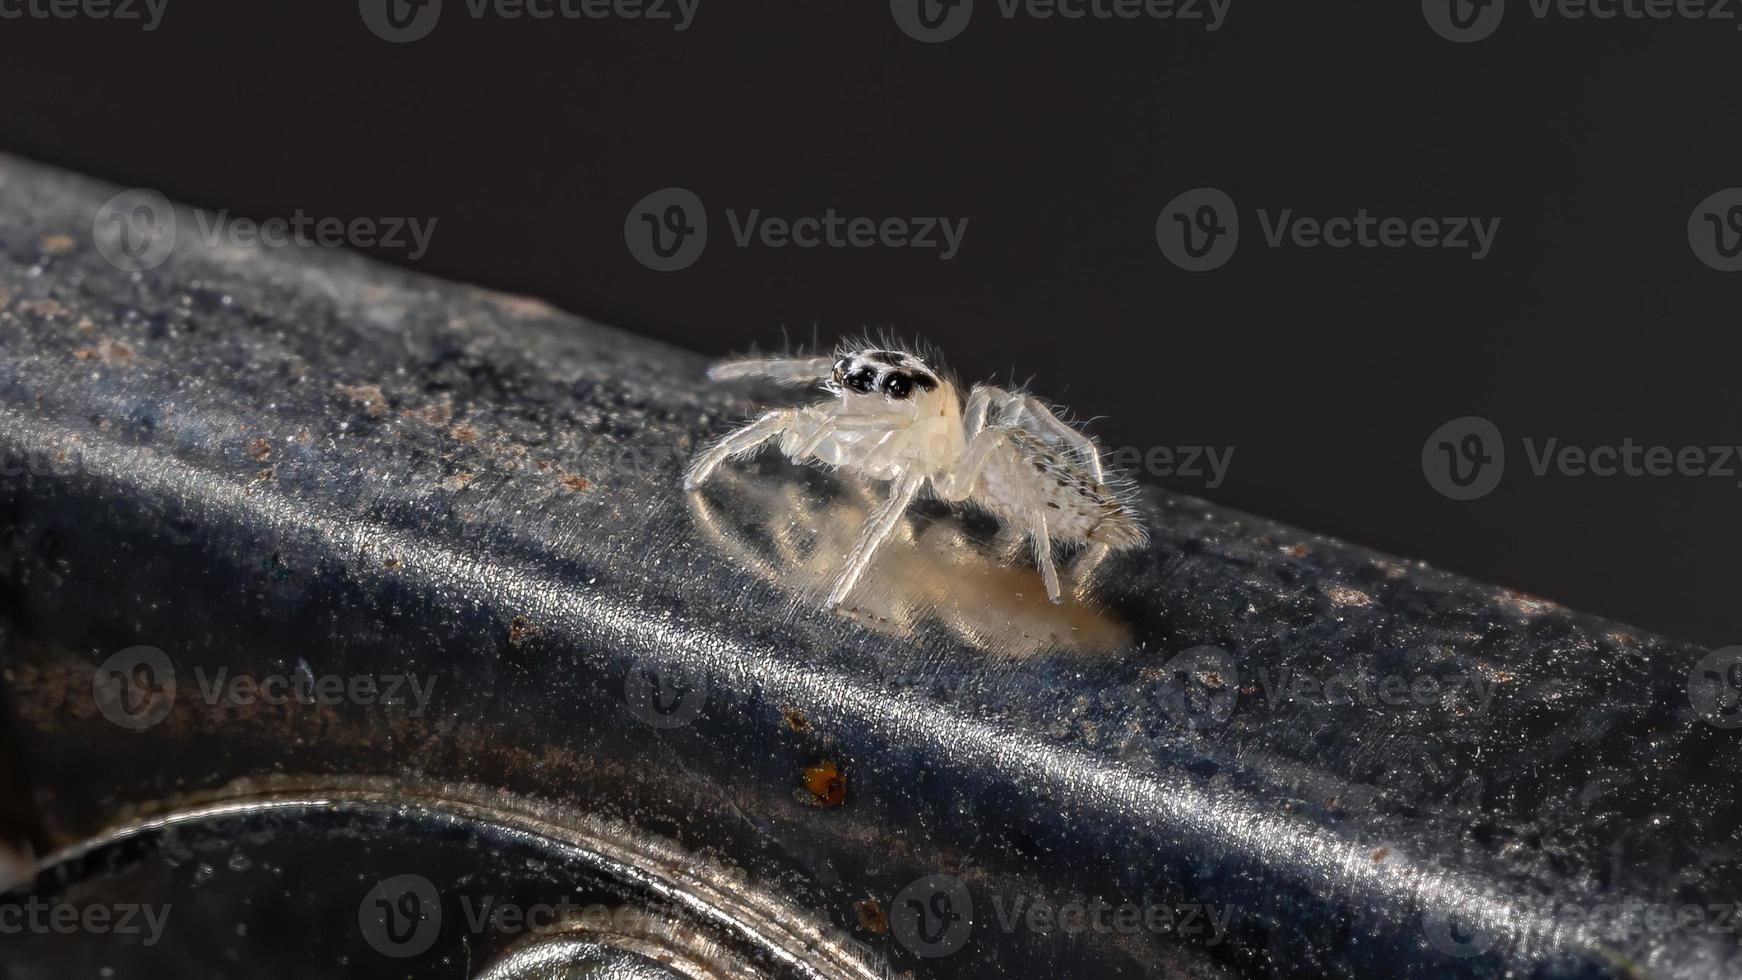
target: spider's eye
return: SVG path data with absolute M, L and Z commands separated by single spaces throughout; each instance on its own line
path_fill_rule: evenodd
M 876 376 L 874 370 L 867 366 L 860 366 L 844 374 L 841 383 L 846 388 L 863 393 L 869 393 L 873 390 Z
M 884 393 L 895 399 L 905 399 L 912 391 L 912 380 L 906 375 L 899 372 L 891 372 L 883 381 L 881 386 Z

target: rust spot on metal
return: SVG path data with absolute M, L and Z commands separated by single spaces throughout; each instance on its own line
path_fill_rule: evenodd
M 856 902 L 854 907 L 861 928 L 869 932 L 880 935 L 887 932 L 888 924 L 887 917 L 879 902 L 873 897 Z
M 511 621 L 508 636 L 508 641 L 511 647 L 518 648 L 528 639 L 539 632 L 539 627 L 523 615 L 518 615 Z
M 255 438 L 247 444 L 247 454 L 257 462 L 265 463 L 272 453 L 272 448 L 270 442 L 263 438 Z
M 360 406 L 368 417 L 378 419 L 385 417 L 387 410 L 387 399 L 378 385 L 336 385 L 334 390 L 337 395 Z
M 841 805 L 845 802 L 847 783 L 845 774 L 834 760 L 823 759 L 807 767 L 803 773 L 803 788 L 809 794 L 811 804 L 820 807 L 833 807 Z
M 1376 849 L 1372 853 L 1371 858 L 1374 864 L 1383 862 L 1391 853 L 1390 847 L 1381 847 Z
M 570 490 L 578 492 L 584 491 L 590 488 L 591 482 L 585 478 L 577 475 L 570 474 L 562 477 L 560 481 L 562 485 Z
M 1335 605 L 1362 607 L 1371 605 L 1373 601 L 1372 597 L 1364 591 L 1349 586 L 1338 584 L 1334 584 L 1326 587 L 1325 592 Z
M 808 732 L 811 728 L 809 720 L 805 712 L 797 709 L 787 709 L 782 712 L 785 721 L 789 728 L 796 732 Z
M 40 317 L 44 319 L 52 319 L 66 314 L 66 309 L 58 301 L 46 298 L 20 302 L 17 307 L 18 311 L 30 316 Z
M 113 365 L 130 361 L 133 356 L 132 350 L 124 344 L 105 339 L 94 348 L 81 348 L 74 351 L 74 357 L 80 360 L 97 360 L 105 364 Z

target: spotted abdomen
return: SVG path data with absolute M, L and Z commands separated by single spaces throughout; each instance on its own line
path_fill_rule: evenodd
M 1020 526 L 1031 524 L 1036 513 L 1044 514 L 1053 541 L 1101 543 L 1119 549 L 1143 543 L 1145 536 L 1134 512 L 1117 491 L 1097 481 L 1077 457 L 1052 447 L 1023 428 L 999 427 L 1008 441 L 1009 453 L 995 453 L 983 472 L 973 499 L 1002 519 Z

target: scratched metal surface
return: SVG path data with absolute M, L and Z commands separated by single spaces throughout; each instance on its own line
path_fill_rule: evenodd
M 1688 677 L 1706 651 L 1151 487 L 1142 498 L 1154 545 L 1110 564 L 1093 602 L 1051 607 L 1032 568 L 997 564 L 985 524 L 922 506 L 840 614 L 812 604 L 870 501 L 869 489 L 768 455 L 730 470 L 694 499 L 677 489 L 682 460 L 775 393 L 705 384 L 701 359 L 519 299 L 412 275 L 340 253 L 205 246 L 185 211 L 170 262 L 137 276 L 114 269 L 93 248 L 93 214 L 115 188 L 0 157 L 0 445 L 12 465 L 0 485 L 0 620 L 15 793 L 28 794 L 35 850 L 66 849 L 34 884 L 45 895 L 168 876 L 177 848 L 79 842 L 120 827 L 123 840 L 150 839 L 152 818 L 183 819 L 221 841 L 225 805 L 327 806 L 399 848 L 429 836 L 429 868 L 450 868 L 430 827 L 473 821 L 478 851 L 524 820 L 625 848 L 612 867 L 668 900 L 685 895 L 780 975 L 828 977 L 1711 976 L 1742 973 L 1734 932 L 1573 920 L 1567 913 L 1625 902 L 1732 905 L 1738 895 L 1738 736 L 1694 711 Z M 259 975 L 464 975 L 506 940 L 389 963 L 357 944 L 354 905 L 387 865 L 318 843 L 324 823 L 253 816 L 286 835 L 311 834 L 302 887 L 233 870 L 174 887 L 214 889 L 157 948 L 122 950 L 138 974 L 189 976 L 251 962 Z M 217 671 L 435 679 L 421 705 L 243 705 L 205 693 Z M 94 705 L 92 675 L 114 653 L 143 644 L 166 652 L 178 687 L 167 717 L 143 732 L 112 725 Z M 1442 688 L 1403 705 L 1279 693 L 1293 679 L 1429 677 Z M 271 915 L 295 893 L 343 913 L 274 942 Z M 1132 928 L 1051 914 L 1075 901 L 1167 915 Z M 385 829 L 361 801 L 418 801 L 409 828 Z M 72 956 L 54 937 L 33 936 L 31 964 Z M 467 873 L 436 882 L 447 910 Z M 236 851 L 275 840 L 255 825 Z

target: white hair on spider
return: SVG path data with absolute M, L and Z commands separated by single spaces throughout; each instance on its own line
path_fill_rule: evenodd
M 832 355 L 733 359 L 713 365 L 708 373 L 713 380 L 762 379 L 788 385 L 818 384 L 833 397 L 806 407 L 773 410 L 720 439 L 696 457 L 684 477 L 685 490 L 698 489 L 725 459 L 752 454 L 772 439 L 791 460 L 829 465 L 893 484 L 889 495 L 867 520 L 825 601 L 830 608 L 842 603 L 918 494 L 928 487 L 940 500 L 979 507 L 996 517 L 1007 531 L 1030 541 L 1049 599 L 1063 601 L 1053 553 L 1057 545 L 1086 545 L 1076 565 L 1078 581 L 1111 552 L 1138 547 L 1148 538 L 1130 501 L 1130 483 L 1107 477 L 1095 444 L 1035 396 L 977 384 L 963 401 L 953 380 L 917 353 L 890 342 L 850 341 Z

